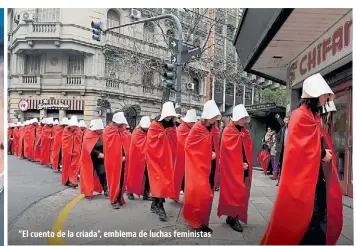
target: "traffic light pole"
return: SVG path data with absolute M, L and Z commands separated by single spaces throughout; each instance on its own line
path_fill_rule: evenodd
M 181 88 L 182 66 L 182 57 L 183 39 L 182 28 L 181 24 L 179 20 L 175 15 L 171 14 L 163 14 L 165 15 L 161 15 L 134 22 L 129 23 L 113 27 L 103 30 L 104 35 L 107 31 L 109 31 L 115 29 L 124 27 L 152 21 L 169 18 L 174 20 L 173 21 L 175 22 L 178 32 L 177 56 L 177 60 L 175 64 L 176 66 L 176 109 L 177 113 L 181 113 Z

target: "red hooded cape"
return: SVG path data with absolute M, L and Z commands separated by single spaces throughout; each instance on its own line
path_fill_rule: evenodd
M 53 127 L 53 137 L 51 149 L 50 161 L 52 165 L 52 168 L 56 170 L 58 169 L 59 160 L 59 156 L 62 142 L 62 137 L 64 129 L 62 126 L 58 125 L 57 125 Z
M 29 141 L 30 143 L 29 134 L 29 125 L 24 127 L 24 137 L 23 141 L 24 155 L 25 158 L 28 158 L 29 150 Z
M 19 128 L 18 144 L 17 155 L 18 157 L 23 158 L 24 142 L 25 131 L 25 127 L 23 126 Z
M 99 134 L 93 131 L 87 130 L 84 134 L 82 149 L 80 160 L 80 168 L 81 172 L 80 181 L 80 185 L 81 193 L 87 196 L 91 197 L 94 191 L 100 193 L 103 191 L 103 187 L 101 185 L 97 175 L 94 171 L 93 164 L 91 156 L 91 153 L 100 136 Z
M 38 162 L 40 161 L 41 153 L 41 144 L 40 146 L 41 134 L 42 127 L 41 125 L 37 125 L 35 131 L 35 135 L 34 152 L 34 160 Z
M 150 126 L 147 136 L 147 145 L 148 170 L 151 193 L 153 197 L 164 198 L 174 198 L 175 194 L 174 195 L 173 167 L 175 160 L 177 148 L 177 141 L 176 128 L 172 127 L 164 129 L 160 123 L 153 121 Z
M 190 129 L 187 124 L 188 123 L 182 122 L 178 128 L 177 129 L 177 156 L 174 168 L 174 181 L 175 195 L 174 200 L 178 201 L 179 200 L 182 181 L 184 176 L 185 170 L 185 143 L 187 138 L 190 131 Z
M 12 153 L 15 154 L 16 154 L 18 146 L 17 147 L 18 143 L 18 127 L 15 127 L 13 130 L 13 136 L 12 149 Z
M 257 159 L 261 166 L 265 175 L 267 175 L 268 163 L 269 165 L 270 159 L 270 154 L 268 150 L 261 150 L 258 155 L 257 158 Z
M 77 184 L 77 179 L 79 172 L 80 167 L 79 163 L 81 147 L 82 139 L 80 128 L 76 128 L 75 130 L 69 130 L 69 127 L 67 127 L 63 130 L 62 141 L 62 184 L 65 185 L 69 179 L 70 184 Z
M 314 117 L 310 110 L 304 105 L 293 111 L 288 127 L 288 136 L 284 151 L 283 166 L 279 187 L 271 218 L 261 242 L 262 245 L 295 245 L 299 244 L 308 228 L 313 212 L 315 194 L 321 160 L 321 138 L 323 135 L 319 115 Z M 341 232 L 342 226 L 342 197 L 340 185 L 337 174 L 334 149 L 329 137 L 325 138 L 327 144 L 332 150 L 333 159 L 332 163 L 328 163 L 322 164 L 326 182 L 327 192 L 327 231 L 326 240 L 327 245 L 331 245 L 335 244 Z
M 210 133 L 201 121 L 195 124 L 191 130 L 186 141 L 185 150 L 185 188 L 184 195 L 183 216 L 186 222 L 193 228 L 199 228 L 203 225 L 208 226 L 213 198 L 213 192 L 215 188 L 211 189 L 209 179 L 211 168 L 212 146 L 214 146 L 216 157 L 215 186 L 216 184 L 219 167 L 219 160 L 220 156 L 219 149 L 219 131 L 217 127 L 213 126 Z
M 118 128 L 112 123 L 105 128 L 103 135 L 104 149 L 104 161 L 109 191 L 110 201 L 111 203 L 115 203 L 119 194 L 120 188 L 120 182 L 122 167 L 122 148 L 124 148 L 125 154 L 126 164 L 129 163 L 129 154 L 130 138 L 130 134 L 124 127 Z M 127 168 L 124 169 L 125 174 L 124 183 L 122 187 L 121 202 L 125 204 L 124 196 L 126 185 L 127 172 Z
M 9 141 L 13 135 L 14 129 L 9 127 L 8 126 L 7 133 L 7 140 Z
M 239 220 L 247 224 L 247 213 L 252 179 L 253 157 L 253 149 L 251 136 L 249 131 L 244 127 L 240 133 L 231 120 L 230 122 L 224 130 L 221 143 L 220 160 L 220 194 L 217 214 L 220 218 L 221 215 L 231 216 L 234 217 L 239 216 Z M 248 178 L 244 179 L 243 156 L 242 147 L 243 147 L 249 167 L 249 174 Z
M 26 136 L 27 136 L 25 144 L 25 150 L 27 154 L 27 156 L 30 160 L 34 160 L 34 152 L 35 134 L 35 125 L 32 125 L 32 124 L 27 127 L 27 131 Z
M 144 173 L 146 165 L 147 141 L 147 133 L 140 129 L 136 128 L 133 132 L 131 139 L 130 147 L 129 152 L 129 162 L 127 166 L 127 191 L 130 193 L 134 193 L 139 196 L 144 195 Z
M 51 143 L 52 127 L 46 125 L 42 127 L 41 134 L 41 155 L 40 164 L 43 165 L 48 165 L 50 161 L 50 147 Z

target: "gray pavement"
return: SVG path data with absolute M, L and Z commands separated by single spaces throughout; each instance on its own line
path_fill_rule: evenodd
M 248 215 L 248 225 L 243 225 L 244 231 L 240 233 L 232 231 L 225 223 L 225 217 L 218 218 L 216 214 L 218 199 L 218 191 L 215 195 L 210 220 L 210 226 L 214 231 L 211 238 L 198 239 L 194 238 L 162 237 L 138 237 L 132 238 L 120 236 L 110 237 L 105 237 L 104 233 L 113 232 L 125 232 L 156 231 L 169 232 L 174 233 L 174 231 L 184 232 L 189 230 L 182 217 L 181 211 L 182 205 L 167 199 L 165 205 L 168 221 L 160 222 L 157 217 L 149 211 L 150 202 L 140 200 L 137 198 L 118 210 L 113 210 L 109 202 L 101 195 L 97 195 L 91 200 L 81 199 L 70 211 L 66 219 L 60 216 L 64 223 L 62 230 L 67 234 L 68 230 L 74 233 L 73 237 L 64 238 L 66 245 L 81 244 L 178 244 L 221 244 L 254 245 L 258 244 L 263 234 L 271 213 L 277 190 L 274 181 L 263 175 L 261 171 L 254 171 Z M 15 188 L 11 188 L 15 202 L 9 195 L 9 209 L 12 204 L 21 203 L 32 204 L 19 215 L 8 215 L 17 218 L 9 229 L 9 244 L 26 244 L 30 245 L 39 244 L 48 244 L 48 238 L 24 238 L 19 234 L 19 230 L 25 230 L 41 232 L 48 231 L 52 229 L 59 215 L 69 202 L 79 196 L 79 190 L 63 189 L 60 183 L 60 174 L 54 172 L 47 168 L 40 167 L 36 164 L 10 157 L 9 170 L 9 180 L 15 179 L 12 176 L 21 173 L 11 171 L 12 162 L 20 163 L 18 168 L 26 166 L 26 172 L 17 178 L 25 187 L 27 182 L 33 183 L 33 177 L 36 173 L 36 183 L 41 184 L 37 187 L 36 192 L 28 191 L 37 194 L 36 203 L 26 201 L 30 195 L 23 196 L 23 190 L 18 196 Z M 353 245 L 353 210 L 348 207 L 344 206 L 344 227 L 338 244 L 347 245 Z M 49 191 L 50 185 L 53 190 Z M 90 235 L 83 235 L 90 232 Z

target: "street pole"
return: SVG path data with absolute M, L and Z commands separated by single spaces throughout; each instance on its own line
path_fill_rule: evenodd
M 177 47 L 178 51 L 177 50 L 176 72 L 176 109 L 177 113 L 181 114 L 181 88 L 182 66 L 182 55 L 181 55 L 183 47 L 183 41 L 182 26 L 179 20 L 175 15 L 171 14 L 163 14 L 165 15 L 161 15 L 134 22 L 129 23 L 113 27 L 103 30 L 104 35 L 107 31 L 109 31 L 115 29 L 124 27 L 152 21 L 169 18 L 174 20 L 173 21 L 175 22 L 178 32 L 178 37 L 177 41 L 178 41 Z M 165 94 L 166 93 L 163 93 L 163 98 Z

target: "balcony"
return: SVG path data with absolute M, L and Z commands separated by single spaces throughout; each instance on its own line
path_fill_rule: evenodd
M 65 91 L 69 90 L 70 91 L 80 91 L 84 92 L 85 90 L 85 75 L 66 75 L 68 76 L 64 76 L 62 80 L 62 87 Z

